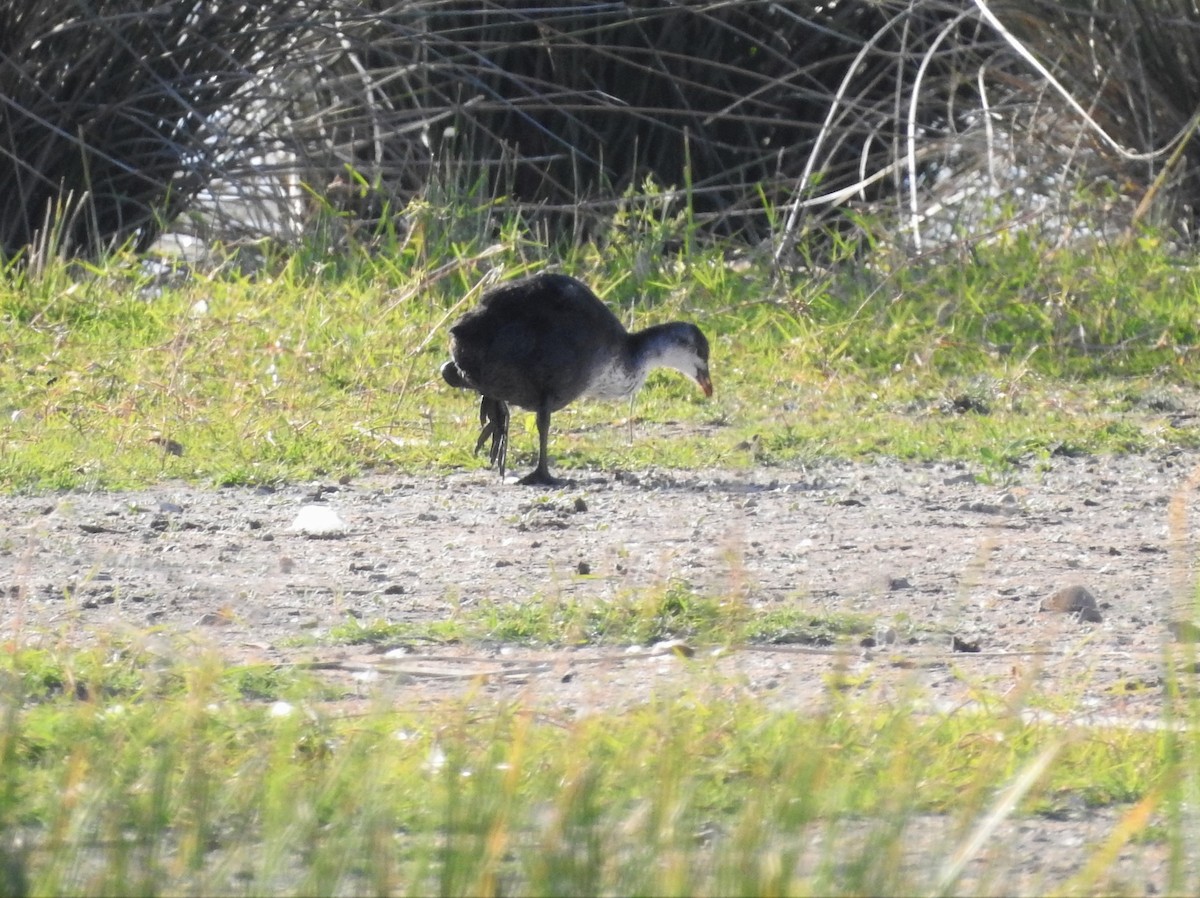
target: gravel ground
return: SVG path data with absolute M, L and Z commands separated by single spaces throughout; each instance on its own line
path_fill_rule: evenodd
M 1161 723 L 1167 645 L 1179 656 L 1192 615 L 1194 535 L 1188 512 L 1200 473 L 1200 453 L 1118 458 L 1053 458 L 997 484 L 980 484 L 967 468 L 944 464 L 830 463 L 808 468 L 583 474 L 561 490 L 548 492 L 512 485 L 483 470 L 433 477 L 383 476 L 282 488 L 209 490 L 174 484 L 133 492 L 0 497 L 0 584 L 7 637 L 31 643 L 52 633 L 82 640 L 104 631 L 166 634 L 217 649 L 232 660 L 316 661 L 366 694 L 383 686 L 415 705 L 472 689 L 477 694 L 520 695 L 569 717 L 633 703 L 682 685 L 696 666 L 728 676 L 722 682 L 780 708 L 810 709 L 826 701 L 830 672 L 845 671 L 883 697 L 917 686 L 932 712 L 970 702 L 981 686 L 994 695 L 1036 686 L 1067 698 L 1077 721 L 1153 727 Z M 792 606 L 816 613 L 851 612 L 876 620 L 876 633 L 847 647 L 759 645 L 686 659 L 660 647 L 561 649 L 450 646 L 379 654 L 357 647 L 295 647 L 297 635 L 317 636 L 351 614 L 363 621 L 441 619 L 480 599 L 520 602 L 548 596 L 600 601 L 676 581 L 704 594 L 738 597 L 753 608 Z M 1001 836 L 1014 870 L 1001 891 L 1036 890 L 1077 867 L 1120 816 L 1120 809 L 1066 820 L 1012 821 Z M 1162 846 L 1147 844 L 1127 848 L 1117 869 L 1121 888 L 1138 894 L 1164 888 L 1166 863 Z M 337 515 L 346 532 L 320 539 L 292 528 L 303 508 L 313 504 Z M 1057 601 L 1084 613 L 1041 610 Z

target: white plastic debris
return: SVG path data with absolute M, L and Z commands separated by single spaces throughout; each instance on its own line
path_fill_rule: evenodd
M 348 527 L 333 508 L 327 505 L 309 504 L 301 508 L 291 526 L 291 530 L 311 537 L 327 537 L 343 535 L 348 531 Z

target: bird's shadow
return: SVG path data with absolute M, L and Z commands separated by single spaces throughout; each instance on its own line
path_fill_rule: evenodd
M 801 492 L 812 492 L 830 489 L 833 485 L 818 477 L 808 480 L 784 481 L 773 479 L 768 481 L 742 480 L 730 476 L 713 477 L 700 474 L 690 475 L 685 472 L 656 472 L 642 473 L 620 470 L 611 472 L 578 472 L 575 477 L 556 477 L 553 483 L 522 483 L 522 474 L 511 474 L 504 476 L 503 485 L 509 487 L 536 488 L 548 493 L 562 490 L 579 489 L 602 490 L 617 486 L 648 492 L 715 493 L 734 495 L 748 495 L 780 491 Z

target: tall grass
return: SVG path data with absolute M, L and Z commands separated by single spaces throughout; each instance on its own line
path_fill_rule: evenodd
M 989 200 L 1008 202 L 1007 224 L 1040 226 L 1067 237 L 1127 227 L 1158 207 L 1156 222 L 1190 227 L 1194 74 L 1187 49 L 1195 40 L 1196 12 L 1183 2 L 965 4 L 943 0 L 832 4 L 801 0 L 706 3 L 499 4 L 486 0 L 423 0 L 403 4 L 222 1 L 216 4 L 51 3 L 0 2 L 0 249 L 6 257 L 89 254 L 126 244 L 147 248 L 165 227 L 229 239 L 269 235 L 296 243 L 327 227 L 326 205 L 339 210 L 355 229 L 403 226 L 397 215 L 415 199 L 434 196 L 445 185 L 470 185 L 565 243 L 604 233 L 617 207 L 641 201 L 646 177 L 664 188 L 656 201 L 686 212 L 700 232 L 774 244 L 778 261 L 794 262 L 832 229 L 856 230 L 842 210 L 881 213 L 919 248 L 988 228 Z
M 305 5 L 289 0 L 258 4 L 232 2 L 146 5 L 107 0 L 98 2 L 0 2 L 0 256 L 94 253 L 128 243 L 144 248 L 218 176 L 236 165 L 249 141 L 272 127 L 274 114 L 254 97 L 263 72 L 281 70 L 300 50 L 302 36 L 294 24 Z

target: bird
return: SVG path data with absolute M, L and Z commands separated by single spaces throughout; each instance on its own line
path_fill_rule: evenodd
M 561 273 L 543 272 L 493 288 L 449 329 L 450 359 L 441 366 L 441 374 L 447 385 L 480 393 L 480 433 L 475 449 L 476 454 L 491 439 L 489 458 L 504 478 L 511 403 L 536 414 L 539 445 L 536 468 L 517 482 L 522 484 L 551 486 L 563 483 L 549 472 L 548 445 L 551 414 L 581 397 L 613 399 L 634 396 L 651 370 L 661 367 L 673 368 L 695 381 L 707 397 L 714 392 L 709 370 L 709 343 L 694 323 L 677 321 L 629 333 L 612 311 L 583 282 Z

